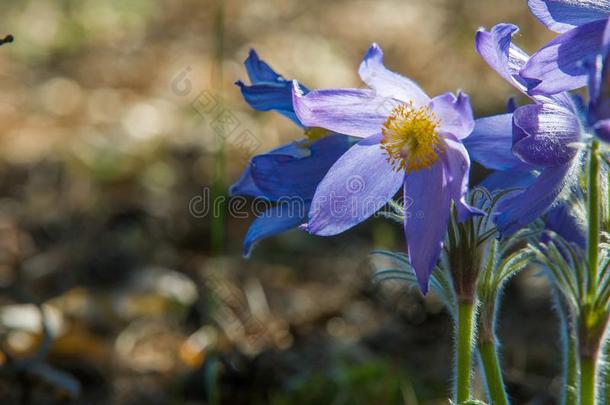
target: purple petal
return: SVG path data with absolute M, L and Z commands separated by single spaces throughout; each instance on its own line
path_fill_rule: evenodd
M 569 98 L 565 94 L 547 95 L 533 95 L 527 92 L 529 86 L 533 86 L 537 81 L 533 84 L 520 75 L 520 71 L 526 64 L 529 59 L 529 55 L 518 47 L 512 43 L 512 37 L 518 32 L 519 28 L 512 24 L 497 24 L 488 32 L 481 29 L 476 33 L 475 40 L 475 47 L 477 51 L 486 62 L 491 67 L 506 80 L 520 91 L 529 96 L 537 102 L 544 102 L 553 101 L 565 106 L 569 105 Z
M 249 228 L 244 240 L 243 249 L 243 255 L 248 258 L 255 243 L 263 239 L 286 231 L 297 227 L 306 220 L 305 216 L 309 208 L 309 204 L 305 202 L 300 207 L 289 203 L 282 203 L 269 208 L 253 222 Z
M 503 114 L 499 115 L 481 118 L 476 120 L 474 129 L 471 135 L 466 138 L 462 141 L 472 159 L 477 162 L 490 169 L 497 170 L 503 170 L 525 164 L 513 154 L 512 150 L 513 138 L 513 131 L 512 114 Z
M 519 29 L 516 25 L 510 24 L 497 24 L 488 32 L 482 29 L 477 32 L 475 36 L 475 46 L 476 50 L 487 64 L 491 67 L 506 80 L 522 92 L 526 92 L 527 88 L 526 84 L 519 74 L 520 69 L 525 65 L 529 57 L 524 51 L 512 43 L 512 36 L 517 33 Z
M 470 159 L 465 147 L 460 142 L 449 139 L 444 139 L 448 149 L 442 156 L 444 166 L 445 178 L 449 189 L 450 195 L 455 204 L 458 216 L 458 221 L 462 222 L 473 215 L 481 215 L 483 212 L 471 206 L 466 202 L 465 197 L 468 190 Z
M 249 86 L 238 80 L 235 84 L 239 86 L 242 94 L 246 102 L 253 108 L 260 111 L 276 111 L 287 117 L 300 126 L 302 126 L 295 113 L 292 104 L 292 82 L 285 79 L 277 73 L 265 62 L 259 58 L 256 52 L 252 48 L 244 64 L 252 85 Z M 310 91 L 299 83 L 299 85 L 304 94 Z
M 602 43 L 602 39 L 607 20 L 599 20 L 582 25 L 556 37 L 531 57 L 521 71 L 521 76 L 530 81 L 529 94 L 553 94 L 578 88 L 587 85 L 588 65 L 592 63 Z
M 249 163 L 248 165 L 241 174 L 240 179 L 230 186 L 229 191 L 229 195 L 234 196 L 239 195 L 256 197 L 257 196 L 263 196 L 264 194 L 258 187 L 254 182 L 252 175 L 251 165 Z
M 275 72 L 267 63 L 260 59 L 258 55 L 254 49 L 251 49 L 247 58 L 244 62 L 245 68 L 252 84 L 266 83 L 282 81 L 286 81 L 282 76 Z
M 252 170 L 251 163 L 248 163 L 248 165 L 237 182 L 232 185 L 229 189 L 230 196 L 242 195 L 256 197 L 265 197 L 270 198 L 256 184 L 252 176 Z M 310 152 L 308 148 L 304 146 L 302 142 L 292 142 L 260 155 L 254 157 L 253 159 L 259 156 L 280 155 L 289 156 L 295 159 L 309 156 Z
M 608 142 L 610 137 L 610 19 L 608 19 L 604 35 L 603 46 L 596 58 L 590 69 L 588 84 L 589 100 L 589 107 L 587 110 L 587 119 L 596 134 L 604 141 Z
M 574 212 L 572 207 L 566 203 L 562 203 L 548 210 L 544 218 L 545 228 L 554 232 L 562 236 L 567 242 L 574 243 L 582 248 L 586 248 L 586 227 Z
M 435 164 L 429 168 L 410 173 L 405 178 L 404 187 L 404 198 L 409 210 L 405 214 L 405 222 L 404 227 L 409 258 L 418 280 L 422 293 L 426 294 L 428 290 L 428 284 L 430 276 L 439 258 L 447 228 L 450 212 L 450 205 L 451 201 L 450 194 L 444 183 L 444 172 L 442 164 Z
M 610 116 L 610 52 L 607 52 L 605 55 L 600 53 L 596 58 L 590 69 L 588 80 L 588 89 L 590 104 L 590 110 L 589 115 L 593 118 L 608 116 Z
M 359 68 L 359 74 L 362 80 L 380 96 L 383 97 L 392 98 L 407 102 L 411 100 L 415 106 L 422 106 L 427 104 L 430 99 L 426 94 L 416 83 L 411 80 L 389 70 L 383 65 L 383 53 L 378 44 L 372 44 L 365 56 Z
M 307 229 L 310 233 L 325 236 L 335 235 L 344 231 L 367 219 L 387 203 L 396 193 L 403 183 L 404 175 L 403 171 L 396 172 L 388 162 L 386 153 L 379 145 L 381 134 L 363 140 L 349 149 L 331 168 L 317 188 L 312 202 Z
M 607 18 L 610 13 L 610 1 L 606 0 L 528 0 L 528 5 L 532 13 L 548 28 L 556 32 L 563 33 L 575 27 L 580 26 L 593 21 Z
M 459 91 L 456 98 L 452 93 L 448 92 L 433 98 L 429 103 L 431 111 L 436 114 L 440 121 L 440 126 L 439 131 L 443 134 L 450 134 L 459 139 L 464 139 L 471 133 L 474 127 L 474 122 L 472 110 L 468 96 Z
M 309 146 L 310 154 L 305 157 L 286 154 L 271 154 L 255 156 L 252 160 L 252 176 L 256 185 L 268 196 L 272 196 L 274 200 L 285 197 L 298 197 L 309 200 L 313 197 L 316 187 L 326 174 L 330 168 L 350 147 L 350 139 L 343 135 L 331 135 L 318 140 Z
M 293 90 L 293 103 L 296 114 L 303 124 L 308 127 L 321 127 L 339 133 L 360 137 L 368 137 L 379 133 L 391 110 L 401 102 L 397 100 L 381 97 L 371 90 L 353 89 L 339 89 L 315 90 L 303 96 L 296 86 Z
M 533 104 L 518 108 L 513 115 L 513 153 L 529 164 L 546 167 L 564 165 L 573 159 L 577 152 L 575 145 L 580 139 L 580 125 L 577 117 L 570 111 L 554 104 Z
M 496 212 L 494 215 L 494 220 L 502 236 L 509 236 L 518 230 L 528 225 L 542 214 L 553 204 L 572 176 L 570 174 L 572 167 L 572 163 L 563 165 L 545 168 L 543 171 L 529 187 L 523 191 L 514 193 L 501 200 L 497 205 Z
M 294 111 L 292 101 L 292 83 L 287 81 L 280 83 L 274 83 L 258 84 L 249 86 L 240 81 L 234 83 L 239 86 L 243 97 L 248 104 L 254 109 L 260 111 L 276 111 L 290 119 L 298 125 L 303 126 Z
M 601 53 L 596 56 L 590 68 L 588 79 L 588 93 L 592 105 L 599 99 L 604 78 L 604 72 L 605 68 L 604 63 L 604 55 Z

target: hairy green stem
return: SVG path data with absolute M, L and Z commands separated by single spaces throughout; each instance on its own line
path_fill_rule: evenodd
M 603 404 L 610 404 L 610 363 L 608 360 L 610 357 L 610 343 L 607 336 L 606 336 L 602 345 L 602 349 L 600 351 L 602 357 L 599 361 L 598 369 L 599 377 L 598 376 L 599 386 L 598 397 Z
M 463 300 L 458 303 L 458 314 L 456 336 L 456 354 L 457 358 L 456 365 L 456 402 L 459 404 L 470 399 L 472 374 L 472 354 L 474 338 L 474 320 L 475 308 L 474 303 L 470 300 Z
M 598 271 L 600 232 L 600 205 L 601 200 L 600 185 L 600 158 L 599 154 L 600 146 L 599 141 L 593 139 L 588 162 L 588 187 L 587 194 L 588 222 L 587 255 L 588 263 L 587 292 L 582 315 L 582 322 L 579 342 L 581 375 L 580 386 L 580 405 L 594 405 L 596 401 L 596 381 L 597 361 L 599 349 L 599 320 L 596 313 L 596 300 L 598 284 Z
M 598 282 L 598 256 L 600 237 L 600 180 L 599 141 L 593 140 L 591 148 L 591 152 L 589 157 L 588 190 L 588 237 L 587 242 L 588 264 L 588 286 L 587 295 L 588 303 L 592 305 L 597 290 Z
M 570 327 L 566 325 L 566 338 L 564 356 L 565 356 L 564 385 L 564 391 L 562 397 L 562 405 L 570 405 L 578 403 L 578 396 L 579 378 L 580 374 L 578 356 L 578 339 L 574 330 Z
M 479 351 L 485 375 L 485 380 L 488 388 L 490 403 L 494 405 L 508 405 L 509 403 L 504 384 L 500 363 L 498 358 L 496 344 L 492 341 L 479 343 Z
M 580 397 L 580 405 L 595 405 L 596 401 L 596 361 L 595 357 L 581 357 L 581 374 Z
M 610 346 L 607 340 L 603 344 L 603 350 L 600 352 L 603 353 L 603 358 L 600 362 L 601 366 L 600 372 L 601 392 L 597 394 L 599 395 L 604 404 L 610 404 L 610 364 L 607 360 L 609 355 Z

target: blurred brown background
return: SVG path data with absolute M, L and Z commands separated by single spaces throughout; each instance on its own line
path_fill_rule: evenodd
M 1 35 L 13 33 L 16 42 L 0 47 L 0 334 L 2 338 L 0 397 L 3 403 L 232 404 L 446 404 L 451 356 L 450 321 L 438 301 L 398 283 L 373 284 L 366 254 L 372 248 L 403 249 L 400 227 L 377 218 L 347 234 L 325 240 L 296 231 L 260 243 L 250 260 L 241 259 L 241 241 L 251 220 L 198 214 L 191 205 L 211 187 L 214 197 L 220 196 L 245 167 L 248 156 L 303 136 L 300 130 L 282 116 L 249 110 L 233 81 L 247 78 L 242 64 L 250 47 L 288 79 L 296 78 L 311 88 L 361 86 L 356 69 L 370 42 L 378 42 L 385 51 L 387 66 L 419 82 L 430 95 L 460 88 L 470 94 L 477 116 L 502 112 L 513 89 L 479 59 L 472 44 L 476 29 L 510 21 L 522 27 L 516 41 L 530 52 L 552 37 L 527 12 L 526 0 L 230 1 L 63 0 L 4 0 L 0 7 Z M 516 280 L 506 294 L 500 329 L 509 390 L 517 403 L 554 404 L 560 362 L 555 320 L 545 282 L 531 271 Z M 219 110 L 228 116 L 237 134 L 246 131 L 253 141 L 246 145 L 223 139 L 214 123 Z M 206 108 L 218 102 L 213 114 Z

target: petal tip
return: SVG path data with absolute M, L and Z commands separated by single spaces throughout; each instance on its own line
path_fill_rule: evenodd
M 306 127 L 311 126 L 311 112 L 309 107 L 307 104 L 304 92 L 300 87 L 298 82 L 294 79 L 292 82 L 292 87 L 291 91 L 293 108 L 296 115 L 301 124 Z
M 230 186 L 228 190 L 229 196 L 230 197 L 234 197 L 238 195 L 238 188 L 239 186 L 238 181 Z
M 469 95 L 460 89 L 458 89 L 456 93 L 456 101 L 459 103 L 467 102 L 469 105 L 470 103 Z
M 378 55 L 383 56 L 383 52 L 380 46 L 377 42 L 373 42 L 370 46 L 367 53 L 370 54 L 374 53 L 376 54 L 380 54 Z
M 519 26 L 516 25 L 511 23 L 498 23 L 492 27 L 491 31 L 495 32 L 498 31 L 507 31 L 503 34 L 507 33 L 513 35 L 519 32 Z
M 424 296 L 428 294 L 429 290 L 429 277 L 421 277 L 421 279 L 418 275 L 417 277 L 419 288 L 421 292 Z
M 300 97 L 302 97 L 304 94 L 302 89 L 301 89 L 297 80 L 292 80 L 292 90 L 293 96 Z
M 258 55 L 255 49 L 254 48 L 250 48 L 248 52 L 248 59 L 259 59 Z
M 245 240 L 244 240 L 242 252 L 242 257 L 245 259 L 250 259 L 251 257 L 252 252 L 253 248 L 253 242 L 247 239 Z
M 370 46 L 364 56 L 360 70 L 362 70 L 362 66 L 367 64 L 371 62 L 381 64 L 383 64 L 383 52 L 380 46 L 375 42 L 370 45 Z

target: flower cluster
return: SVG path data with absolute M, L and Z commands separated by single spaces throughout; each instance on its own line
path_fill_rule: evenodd
M 608 205 L 607 145 L 610 135 L 610 2 L 606 0 L 531 0 L 527 3 L 534 16 L 559 35 L 531 56 L 512 42 L 518 26 L 505 23 L 475 33 L 474 46 L 481 58 L 506 81 L 531 100 L 519 107 L 511 101 L 508 112 L 493 116 L 474 118 L 468 95 L 460 91 L 431 96 L 411 80 L 386 68 L 381 47 L 372 43 L 357 70 L 365 88 L 307 89 L 303 84 L 282 78 L 252 50 L 245 63 L 251 85 L 237 82 L 244 98 L 255 110 L 279 112 L 303 129 L 304 138 L 254 157 L 230 193 L 265 198 L 277 204 L 252 224 L 243 244 L 247 256 L 255 242 L 295 227 L 315 235 L 330 236 L 345 232 L 390 204 L 404 227 L 406 252 L 392 256 L 405 265 L 425 295 L 447 268 L 456 306 L 455 319 L 469 313 L 466 309 L 480 304 L 485 338 L 480 348 L 482 359 L 493 344 L 493 322 L 498 291 L 514 270 L 536 260 L 549 269 L 571 321 L 568 335 L 580 339 L 581 358 L 583 381 L 571 382 L 580 388 L 579 403 L 589 403 L 589 390 L 596 398 L 595 377 L 592 389 L 584 379 L 588 360 L 596 361 L 609 316 L 610 300 L 599 291 L 610 291 L 605 272 L 610 256 L 607 251 Z M 472 160 L 492 171 L 474 192 L 468 187 Z M 307 213 L 287 215 L 285 197 L 297 197 L 306 202 Z M 456 321 L 458 335 L 472 339 L 472 327 L 468 333 L 468 319 Z M 504 398 L 490 387 L 492 403 L 506 403 Z M 461 402 L 469 398 L 458 383 L 456 401 Z M 526 248 L 514 248 L 515 238 L 526 242 Z M 574 90 L 587 87 L 587 100 Z M 479 252 L 484 244 L 491 244 L 488 253 Z M 469 356 L 464 364 L 469 374 Z

